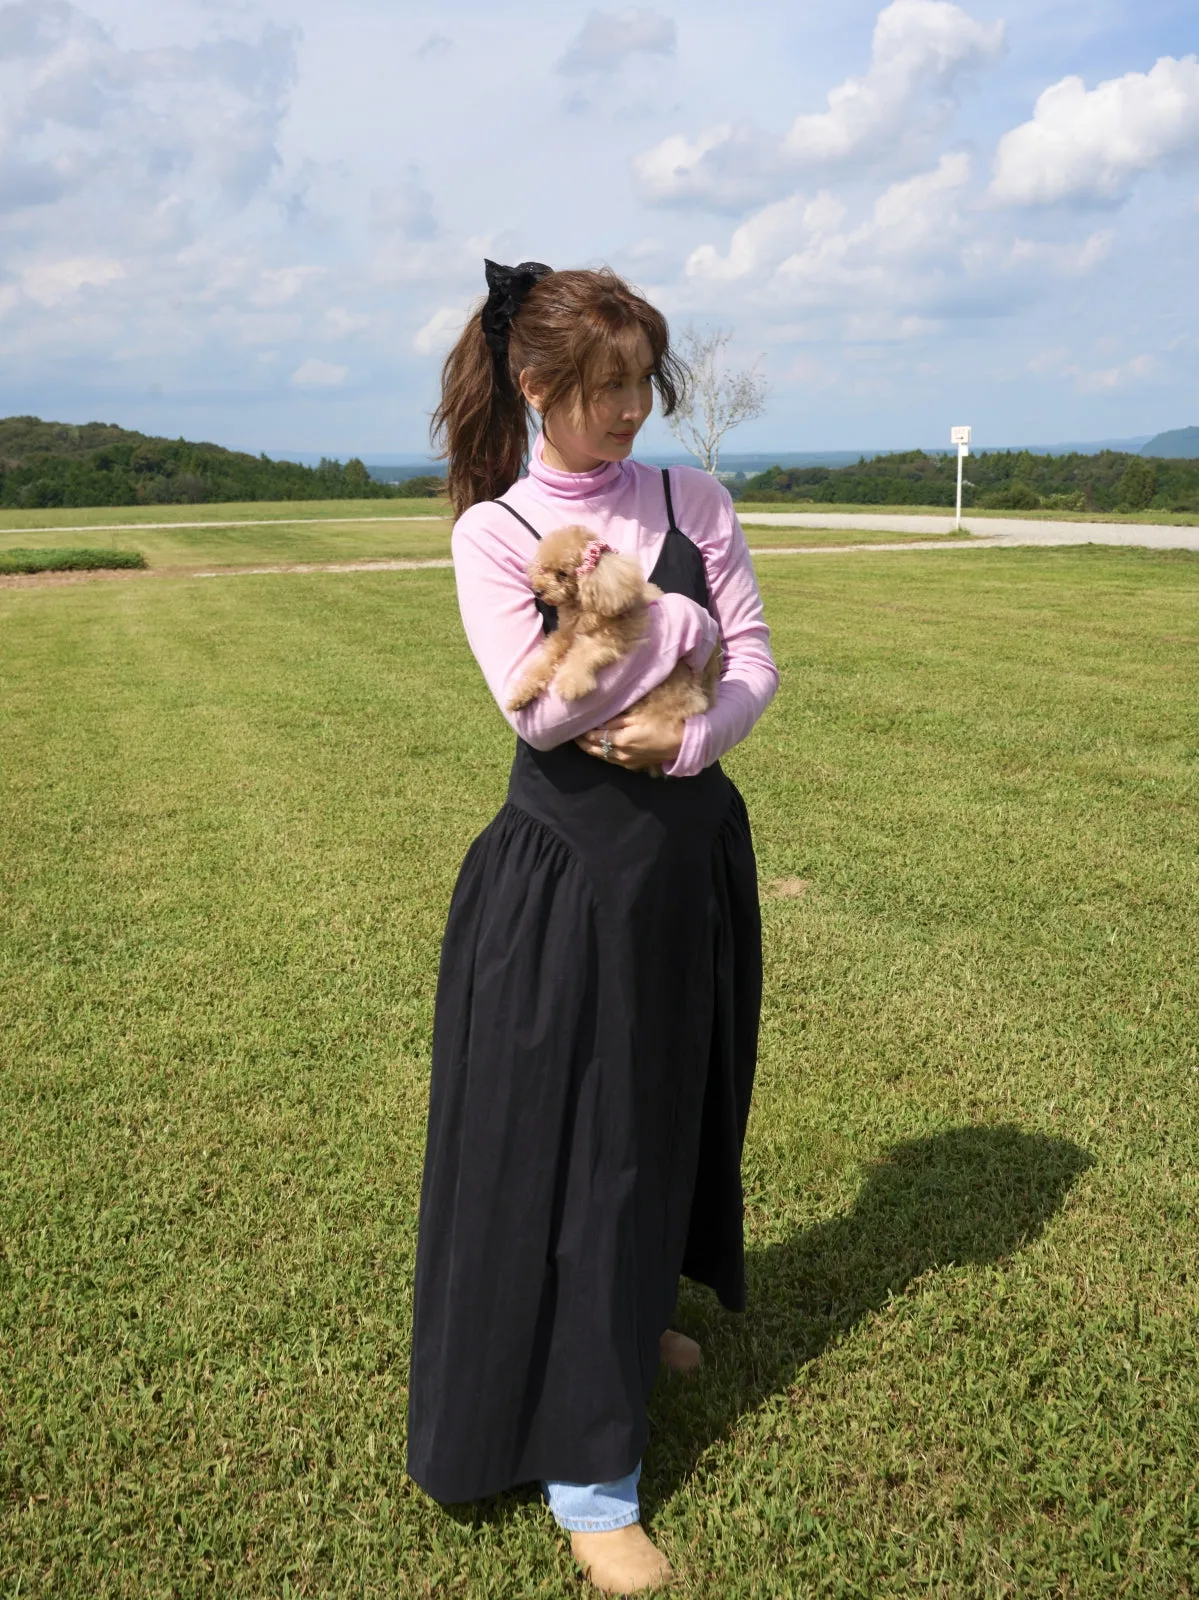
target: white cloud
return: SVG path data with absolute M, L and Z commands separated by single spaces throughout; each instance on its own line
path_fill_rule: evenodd
M 1015 264 L 1026 262 L 1043 263 L 1060 275 L 1070 277 L 1084 276 L 1106 260 L 1110 253 L 1115 237 L 1112 229 L 1097 230 L 1081 241 L 1067 244 L 1018 238 L 1012 242 L 1009 259 Z
M 439 229 L 433 195 L 421 181 L 419 169 L 414 165 L 409 165 L 403 178 L 384 190 L 376 190 L 371 197 L 372 218 L 374 226 L 380 233 L 396 235 L 405 240 L 426 240 L 435 237 Z
M 81 227 L 118 234 L 126 248 L 140 239 L 161 240 L 212 221 L 214 210 L 244 206 L 269 183 L 279 164 L 278 137 L 297 63 L 295 31 L 268 25 L 257 40 L 218 37 L 197 45 L 124 50 L 95 19 L 65 0 L 24 0 L 0 10 L 0 102 L 5 106 L 0 138 L 0 213 L 6 217 L 10 253 L 23 234 L 46 229 L 46 217 L 62 210 L 63 234 L 77 242 Z
M 447 349 L 455 341 L 465 325 L 468 310 L 460 305 L 440 307 L 418 331 L 413 338 L 413 347 L 418 354 L 429 355 Z
M 1070 378 L 1080 393 L 1102 394 L 1114 392 L 1145 381 L 1154 376 L 1158 363 L 1151 354 L 1143 353 L 1109 367 L 1101 368 L 1086 367 L 1070 359 L 1070 352 L 1064 347 L 1055 347 L 1039 353 L 1028 362 L 1028 370 L 1035 374 Z
M 690 277 L 719 281 L 743 279 L 763 268 L 772 268 L 806 241 L 835 231 L 845 215 L 845 206 L 825 191 L 811 200 L 799 194 L 767 206 L 739 226 L 731 236 L 727 254 L 723 258 L 711 244 L 699 246 L 687 259 L 686 270 Z
M 59 306 L 86 287 L 101 287 L 125 277 L 125 269 L 121 262 L 114 259 L 86 257 L 71 257 L 57 262 L 40 264 L 26 269 L 22 275 L 22 286 L 26 295 L 40 305 L 47 308 Z
M 634 157 L 634 172 L 643 198 L 652 203 L 700 203 L 737 210 L 769 193 L 772 169 L 781 164 L 763 136 L 751 126 L 721 123 L 691 138 L 678 133 Z
M 330 337 L 335 339 L 349 337 L 368 328 L 372 322 L 371 316 L 354 313 L 341 306 L 332 306 L 325 312 L 324 323 Z
M 1115 237 L 1107 228 L 1075 240 L 1010 237 L 1003 215 L 973 198 L 973 162 L 967 151 L 949 152 L 927 170 L 889 184 L 866 205 L 826 188 L 813 195 L 796 194 L 761 208 L 732 231 L 724 248 L 708 242 L 693 249 L 685 264 L 685 281 L 671 312 L 715 316 L 774 327 L 776 342 L 841 340 L 846 346 L 916 340 L 953 321 L 1002 316 L 1053 297 L 1055 284 L 1096 271 L 1109 257 Z M 812 319 L 805 330 L 796 319 Z
M 798 116 L 784 141 L 784 151 L 799 163 L 815 164 L 855 158 L 866 152 L 874 153 L 905 130 L 905 124 L 913 112 L 928 114 L 919 102 L 929 102 L 934 110 L 947 109 L 944 102 L 962 71 L 996 60 L 1004 48 L 1004 23 L 982 24 L 947 0 L 896 0 L 877 17 L 870 64 L 864 78 L 850 78 L 829 93 L 827 112 Z
M 1004 49 L 1004 24 L 982 24 L 948 0 L 896 0 L 877 15 L 869 66 L 863 77 L 850 77 L 827 94 L 827 111 L 800 114 L 780 143 L 773 143 L 748 125 L 721 124 L 691 139 L 676 134 L 636 158 L 634 166 L 644 197 L 652 202 L 699 202 L 723 206 L 751 203 L 784 174 L 894 158 L 898 150 L 916 148 L 953 108 L 953 90 L 961 73 L 996 60 Z
M 896 271 L 907 271 L 910 263 L 944 263 L 952 258 L 954 239 L 962 230 L 958 200 L 972 173 L 969 155 L 958 153 L 944 156 L 936 168 L 889 186 L 875 201 L 869 218 L 854 226 L 846 226 L 848 207 L 827 190 L 810 199 L 797 195 L 766 207 L 735 230 L 723 258 L 711 245 L 701 246 L 689 258 L 686 271 L 694 279 L 726 281 L 756 277 L 788 304 L 851 305 L 862 293 L 877 301 L 899 292 Z
M 1183 58 L 1161 57 L 1148 73 L 1132 73 L 1102 82 L 1090 92 L 1081 78 L 1073 75 L 1047 88 L 1038 98 L 1032 120 L 1006 133 L 998 144 L 990 193 L 995 200 L 1011 204 L 1044 205 L 1074 199 L 1109 201 L 1122 198 L 1137 175 L 1169 160 L 1199 152 L 1199 60 L 1193 54 Z
M 581 29 L 558 62 L 557 71 L 569 75 L 612 72 L 631 56 L 641 53 L 668 55 L 675 51 L 676 31 L 673 20 L 651 10 L 627 9 L 616 13 L 592 11 Z
M 307 358 L 292 374 L 291 383 L 298 387 L 327 388 L 342 386 L 348 376 L 350 369 L 346 366 L 329 363 L 315 358 Z
M 263 268 L 258 273 L 258 283 L 249 293 L 247 297 L 254 305 L 267 307 L 287 303 L 301 296 L 309 286 L 327 275 L 324 268 L 311 265 L 292 265 L 276 268 Z

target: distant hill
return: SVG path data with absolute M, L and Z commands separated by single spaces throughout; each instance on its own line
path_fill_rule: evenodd
M 108 423 L 64 424 L 27 416 L 0 418 L 0 506 L 16 508 L 113 506 L 151 504 L 406 497 L 440 492 L 440 482 L 427 478 L 396 485 L 375 482 L 359 459 L 346 462 L 323 460 L 315 467 L 225 449 L 217 445 L 149 436 Z
M 1026 451 L 988 452 L 967 460 L 965 505 L 990 509 L 1124 511 L 1199 511 L 1199 461 L 1150 461 L 1140 454 L 1112 451 L 1042 455 Z M 845 467 L 776 466 L 729 486 L 736 498 L 752 502 L 810 502 L 839 504 L 953 506 L 956 489 L 957 456 L 914 450 L 866 459 Z
M 1199 460 L 1199 427 L 1192 426 L 1158 434 L 1143 446 L 1140 453 L 1145 456 L 1170 459 Z

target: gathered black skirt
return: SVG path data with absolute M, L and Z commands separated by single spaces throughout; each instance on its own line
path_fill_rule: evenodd
M 519 744 L 506 805 L 469 850 L 454 893 L 444 941 L 436 1006 L 427 1152 L 422 1190 L 409 1399 L 408 1470 L 416 1481 L 443 1503 L 472 1500 L 533 1480 L 608 1482 L 633 1470 L 646 1444 L 646 1409 L 681 1272 L 711 1287 L 730 1310 L 745 1305 L 740 1159 L 755 1066 L 761 987 L 761 940 L 755 864 L 745 803 L 718 765 L 690 779 L 658 780 L 597 761 L 572 746 L 541 754 Z

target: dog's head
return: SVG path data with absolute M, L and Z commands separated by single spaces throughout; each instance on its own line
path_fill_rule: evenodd
M 529 568 L 530 580 L 535 593 L 545 602 L 556 607 L 591 612 L 602 617 L 616 617 L 630 609 L 643 595 L 645 584 L 640 569 L 635 562 L 616 553 L 586 529 L 571 525 L 546 535 L 539 544 L 536 558 Z

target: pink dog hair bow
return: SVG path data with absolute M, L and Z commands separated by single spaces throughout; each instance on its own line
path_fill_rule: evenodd
M 593 572 L 602 556 L 609 553 L 614 553 L 612 547 L 599 539 L 593 539 L 587 544 L 576 569 L 576 576 L 581 579 Z

